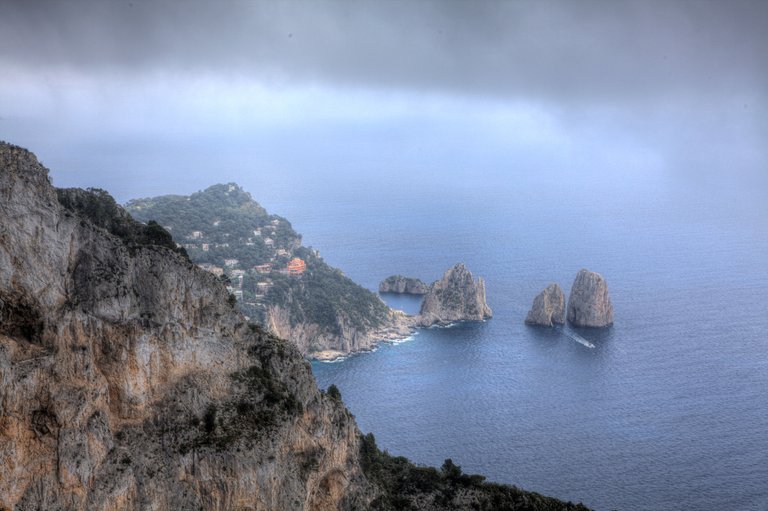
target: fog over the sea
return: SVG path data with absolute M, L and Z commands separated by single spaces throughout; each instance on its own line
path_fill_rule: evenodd
M 332 175 L 360 181 L 390 175 L 421 180 L 520 179 L 549 172 L 584 172 L 611 179 L 630 179 L 637 173 L 688 183 L 712 182 L 746 187 L 768 199 L 768 1 L 503 1 L 270 2 L 14 1 L 0 1 L 0 138 L 32 149 L 51 170 L 57 186 L 98 186 L 110 190 L 119 200 L 161 193 L 187 193 L 226 179 L 269 190 L 291 187 L 296 175 L 309 183 Z

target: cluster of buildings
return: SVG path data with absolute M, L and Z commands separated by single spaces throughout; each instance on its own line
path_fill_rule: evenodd
M 252 231 L 253 236 L 243 240 L 246 246 L 255 246 L 255 238 L 260 237 L 266 246 L 274 249 L 274 253 L 268 262 L 258 264 L 248 269 L 243 269 L 240 260 L 233 258 L 225 258 L 220 264 L 202 263 L 197 266 L 218 276 L 226 275 L 229 279 L 228 289 L 238 300 L 242 301 L 244 292 L 243 283 L 247 271 L 252 270 L 256 275 L 257 280 L 254 292 L 255 301 L 260 301 L 273 285 L 273 281 L 269 276 L 274 273 L 300 278 L 307 270 L 306 262 L 298 257 L 292 257 L 292 251 L 283 247 L 275 248 L 275 232 L 280 223 L 280 219 L 273 219 L 266 225 Z M 189 249 L 199 249 L 207 253 L 212 247 L 220 248 L 229 247 L 229 243 L 209 243 L 203 231 L 193 231 L 186 236 L 188 243 L 182 246 Z

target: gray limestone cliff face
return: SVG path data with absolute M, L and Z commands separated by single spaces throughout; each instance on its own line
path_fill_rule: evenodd
M 613 324 L 614 311 L 610 299 L 606 281 L 600 274 L 583 269 L 578 272 L 571 289 L 568 302 L 567 317 L 569 323 L 581 327 L 606 327 Z
M 422 303 L 417 322 L 422 326 L 429 326 L 439 324 L 446 324 L 458 321 L 480 321 L 492 317 L 492 309 L 486 304 L 485 284 L 483 278 L 474 279 L 471 273 L 464 264 L 460 263 L 445 272 L 442 278 L 431 285 Z
M 382 281 L 379 285 L 379 293 L 392 293 L 407 294 L 422 295 L 427 293 L 429 289 L 428 285 L 419 279 L 405 277 L 401 275 L 393 275 Z
M 211 509 L 312 510 L 365 508 L 371 497 L 359 461 L 359 432 L 352 417 L 342 404 L 319 392 L 309 366 L 295 347 L 252 326 L 229 303 L 224 284 L 171 249 L 151 243 L 151 236 L 140 243 L 129 242 L 62 204 L 44 168 L 30 151 L 0 142 L 0 509 L 137 510 Z
M 525 320 L 526 324 L 532 325 L 547 326 L 551 327 L 557 324 L 561 325 L 565 323 L 565 296 L 560 286 L 556 283 L 552 283 L 535 297 L 532 307 Z

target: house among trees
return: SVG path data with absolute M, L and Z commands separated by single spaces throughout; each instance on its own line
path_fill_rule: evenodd
M 197 265 L 204 270 L 212 273 L 217 276 L 221 276 L 224 272 L 223 268 L 214 265 L 209 263 L 202 263 Z
M 293 258 L 287 265 L 287 270 L 289 275 L 295 276 L 299 276 L 303 274 L 306 270 L 306 263 L 302 259 L 298 258 Z
M 265 263 L 263 264 L 257 265 L 252 268 L 257 272 L 261 274 L 266 274 L 271 272 L 272 270 L 272 264 L 270 263 Z
M 191 236 L 192 239 L 200 239 L 203 237 L 203 233 L 200 231 L 192 231 Z
M 224 265 L 227 267 L 232 267 L 236 266 L 239 262 L 239 260 L 237 259 L 231 258 L 233 259 L 224 259 Z

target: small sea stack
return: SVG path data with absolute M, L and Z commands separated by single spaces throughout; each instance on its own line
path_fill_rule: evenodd
M 406 277 L 401 275 L 395 275 L 388 277 L 379 284 L 379 293 L 392 293 L 418 295 L 423 295 L 427 293 L 429 289 L 428 285 L 419 279 Z
M 525 324 L 551 327 L 557 324 L 561 325 L 565 323 L 565 298 L 564 293 L 560 286 L 556 283 L 552 283 L 539 293 L 534 300 L 532 307 L 525 320 Z
M 579 327 L 606 327 L 612 325 L 614 312 L 609 295 L 606 280 L 599 274 L 582 268 L 578 273 L 571 289 L 568 302 L 567 319 L 570 324 Z

